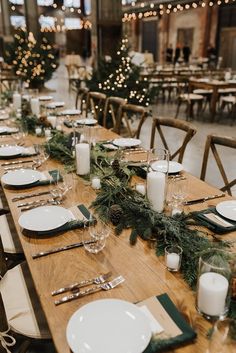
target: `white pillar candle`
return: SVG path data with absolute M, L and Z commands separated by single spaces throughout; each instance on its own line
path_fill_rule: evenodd
M 94 177 L 92 180 L 92 188 L 96 190 L 100 189 L 101 187 L 101 181 L 99 177 Z
M 39 116 L 40 110 L 40 106 L 39 99 L 37 98 L 31 98 L 30 104 L 31 106 L 31 110 L 34 115 Z
M 145 195 L 146 189 L 144 184 L 136 184 L 135 188 L 137 192 L 138 192 L 143 195 Z
M 168 255 L 167 253 L 166 260 L 166 264 L 167 268 L 171 269 L 172 270 L 177 270 L 179 269 L 180 257 L 177 253 L 169 253 Z
M 54 128 L 55 129 L 57 121 L 57 117 L 55 116 L 48 116 L 47 119 L 50 124 L 51 124 L 52 128 Z
M 45 129 L 45 137 L 50 137 L 51 135 L 51 130 L 49 129 Z
M 75 148 L 76 154 L 76 160 L 77 174 L 80 175 L 85 175 L 89 173 L 90 171 L 90 148 L 89 144 L 85 143 L 78 143 L 80 144 L 76 144 Z
M 213 272 L 207 272 L 202 274 L 199 278 L 198 291 L 198 295 L 197 304 L 198 308 L 201 312 L 210 316 L 219 316 L 223 314 L 225 310 L 225 303 L 228 291 L 229 283 L 226 277 L 220 274 Z
M 16 93 L 13 94 L 13 106 L 14 110 L 21 109 L 21 96 L 20 94 L 16 92 Z
M 166 178 L 165 174 L 161 172 L 152 171 L 147 173 L 147 197 L 151 204 L 153 210 L 158 212 L 162 212 L 164 207 L 165 195 L 165 178 Z
M 42 134 L 42 128 L 41 127 L 37 127 L 35 130 L 36 135 L 39 136 Z

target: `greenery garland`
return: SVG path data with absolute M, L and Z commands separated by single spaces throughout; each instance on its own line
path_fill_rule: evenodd
M 139 237 L 154 244 L 157 256 L 164 255 L 164 250 L 167 244 L 178 244 L 183 250 L 182 257 L 181 270 L 184 279 L 192 289 L 195 289 L 197 278 L 198 260 L 201 252 L 207 249 L 214 248 L 228 249 L 231 243 L 216 239 L 210 240 L 207 233 L 200 231 L 194 227 L 196 223 L 192 218 L 192 213 L 188 214 L 182 213 L 171 216 L 153 211 L 148 200 L 130 186 L 131 177 L 136 173 L 125 165 L 120 166 L 119 154 L 112 155 L 102 149 L 102 144 L 97 144 L 92 151 L 92 168 L 91 173 L 98 175 L 101 180 L 101 189 L 98 193 L 96 198 L 91 205 L 103 220 L 112 222 L 115 226 L 115 232 L 117 236 L 125 229 L 130 229 L 130 241 L 131 245 L 135 245 Z M 45 145 L 52 158 L 55 158 L 65 164 L 75 167 L 73 154 L 68 147 L 70 136 L 62 133 L 58 133 Z M 236 321 L 236 304 L 233 300 L 230 307 L 229 316 Z M 154 343 L 156 348 L 163 345 L 163 340 L 158 340 Z M 197 226 L 205 225 L 199 221 Z M 234 331 L 233 338 L 236 339 L 236 332 Z M 222 262 L 222 257 L 217 260 Z

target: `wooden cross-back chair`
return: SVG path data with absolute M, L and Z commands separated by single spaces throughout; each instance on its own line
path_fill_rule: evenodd
M 124 135 L 130 137 L 134 137 L 139 138 L 141 130 L 141 128 L 147 116 L 147 111 L 145 107 L 133 104 L 125 104 L 120 107 L 118 121 L 116 132 L 121 135 Z M 133 131 L 132 124 L 132 120 L 136 120 L 138 124 L 136 128 Z
M 14 344 L 17 344 L 17 352 L 22 353 L 26 352 L 31 344 L 38 342 L 52 345 L 50 333 L 36 293 L 33 284 L 27 264 L 25 262 L 16 266 L 9 270 L 7 268 L 5 256 L 3 249 L 2 241 L 0 236 L 0 333 L 5 332 L 11 336 L 11 340 Z M 6 353 L 5 343 L 0 345 L 0 353 Z M 10 338 L 6 338 L 6 341 L 9 342 Z M 11 347 L 6 346 L 11 352 Z
M 106 99 L 107 98 L 105 94 L 100 92 L 96 92 L 90 91 L 88 94 L 87 111 L 87 113 L 89 109 L 93 114 L 95 119 L 96 119 L 100 122 L 102 122 L 101 119 L 102 119 L 101 117 L 103 113 L 105 107 Z
M 87 110 L 88 101 L 88 97 L 89 89 L 85 87 L 86 88 L 79 87 L 76 91 L 76 98 L 75 105 L 76 109 L 80 109 L 81 113 L 82 112 Z
M 171 118 L 154 118 L 153 121 L 151 135 L 150 148 L 154 148 L 155 137 L 156 131 L 158 132 L 162 142 L 165 148 L 169 151 L 170 155 L 170 160 L 172 160 L 176 157 L 178 156 L 178 163 L 182 163 L 186 147 L 189 142 L 195 134 L 196 133 L 196 129 L 191 125 L 189 123 Z M 186 133 L 184 138 L 182 144 L 175 152 L 171 153 L 168 145 L 166 140 L 167 140 L 163 132 L 162 127 L 168 127 L 184 131 Z
M 104 111 L 102 127 L 109 128 L 115 131 L 117 130 L 118 119 L 120 111 L 121 106 L 123 106 L 126 102 L 127 101 L 123 98 L 119 97 L 114 97 L 112 96 L 107 98 Z
M 202 167 L 201 172 L 200 179 L 205 180 L 208 160 L 209 158 L 210 151 L 212 151 L 212 153 L 224 182 L 224 186 L 220 190 L 225 191 L 230 195 L 232 195 L 231 189 L 235 184 L 236 186 L 236 178 L 231 181 L 229 181 L 227 176 L 220 156 L 216 148 L 216 145 L 220 146 L 225 147 L 236 149 L 236 139 L 232 137 L 221 136 L 212 134 L 207 136 L 203 158 Z

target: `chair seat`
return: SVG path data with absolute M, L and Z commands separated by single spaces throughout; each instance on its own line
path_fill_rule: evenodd
M 197 89 L 193 90 L 194 95 L 195 94 L 204 95 L 208 95 L 212 94 L 213 91 L 209 89 L 210 90 L 206 89 Z
M 191 93 L 187 94 L 182 94 L 181 93 L 180 98 L 187 101 L 190 100 L 190 101 L 194 100 L 192 101 L 196 100 L 197 101 L 202 100 L 205 98 L 202 95 Z
M 0 233 L 2 240 L 4 251 L 5 252 L 11 254 L 18 254 L 23 253 L 23 251 L 15 229 L 14 223 L 10 214 L 6 215 L 4 215 L 0 216 Z M 3 207 L 3 203 L 1 197 L 0 198 L 0 207 Z
M 235 104 L 236 102 L 236 97 L 234 96 L 224 96 L 226 97 L 222 97 L 222 101 L 226 103 L 228 103 Z
M 232 93 L 232 94 L 236 93 L 236 88 L 225 88 L 223 89 L 219 89 L 218 92 L 220 94 L 228 94 Z
M 38 301 L 37 295 L 32 296 L 33 300 L 30 298 L 29 293 L 34 293 L 34 289 L 27 265 L 24 263 L 17 266 L 7 272 L 0 281 L 0 291 L 2 295 L 8 322 L 11 330 L 19 334 L 36 339 L 47 339 L 51 338 L 42 310 Z

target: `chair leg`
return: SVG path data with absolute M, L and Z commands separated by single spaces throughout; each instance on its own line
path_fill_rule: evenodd
M 175 120 L 177 118 L 179 113 L 180 107 L 182 102 L 181 99 L 178 99 L 177 108 L 175 116 Z
M 199 101 L 198 103 L 197 114 L 197 118 L 200 114 L 201 112 L 202 114 L 203 110 L 203 101 Z

